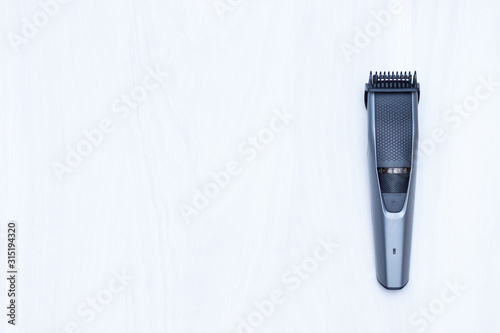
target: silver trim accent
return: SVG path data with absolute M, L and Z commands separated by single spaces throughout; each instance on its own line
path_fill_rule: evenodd
M 408 168 L 404 167 L 406 168 L 378 168 L 378 173 L 398 174 L 405 174 L 410 173 L 410 169 L 412 168 Z

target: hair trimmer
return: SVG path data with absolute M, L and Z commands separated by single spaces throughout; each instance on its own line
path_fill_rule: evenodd
M 418 105 L 420 94 L 420 89 L 415 71 L 413 77 L 409 72 L 375 73 L 374 75 L 370 72 L 369 80 L 365 87 L 365 103 L 368 113 L 368 157 L 370 178 L 372 221 L 374 237 L 377 279 L 382 286 L 392 290 L 401 289 L 408 283 L 410 262 L 416 173 L 418 130 Z

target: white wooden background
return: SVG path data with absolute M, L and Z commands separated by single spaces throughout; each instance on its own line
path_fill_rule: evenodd
M 1 279 L 6 273 L 6 222 L 18 220 L 19 268 L 17 326 L 7 325 L 6 308 L 0 315 L 2 332 L 42 333 L 279 332 L 500 332 L 499 204 L 500 88 L 500 7 L 497 1 L 402 1 L 399 5 L 385 1 L 143 0 L 3 0 L 0 4 L 0 237 Z M 420 118 L 420 153 L 410 282 L 401 292 L 387 291 L 376 282 L 366 165 L 367 135 L 363 91 L 370 70 L 417 70 L 421 85 Z M 211 174 L 228 171 L 228 185 L 213 186 Z M 203 192 L 206 185 L 212 198 L 198 199 L 198 208 L 192 205 L 196 188 Z M 329 239 L 338 245 L 329 252 L 317 247 Z M 1 283 L 1 304 L 7 304 L 6 283 Z M 294 115 L 282 122 L 274 119 L 279 112 Z M 294 265 L 305 265 L 310 273 L 299 273 Z M 266 143 L 252 143 L 251 138 L 260 135 Z M 93 144 L 85 137 L 84 131 L 94 133 Z M 69 149 L 87 155 L 68 157 Z M 321 252 L 321 262 L 313 256 Z

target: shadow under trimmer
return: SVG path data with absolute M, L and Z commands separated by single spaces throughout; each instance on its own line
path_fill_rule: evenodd
M 415 71 L 413 77 L 409 72 L 375 73 L 374 75 L 370 72 L 369 80 L 365 87 L 365 104 L 368 114 L 368 157 L 371 192 L 371 204 L 376 262 L 376 271 L 377 279 L 382 286 L 391 290 L 401 289 L 408 283 L 410 262 L 416 171 L 418 132 L 418 105 L 420 94 L 420 89 Z

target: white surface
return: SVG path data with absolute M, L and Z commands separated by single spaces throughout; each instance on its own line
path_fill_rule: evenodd
M 292 265 L 308 261 L 321 240 L 331 236 L 340 246 L 253 331 L 263 332 L 499 332 L 500 229 L 498 217 L 500 86 L 459 124 L 442 118 L 454 103 L 464 103 L 487 76 L 500 83 L 500 7 L 496 1 L 404 1 L 403 10 L 348 62 L 341 50 L 342 43 L 353 43 L 357 27 L 363 29 L 375 18 L 369 13 L 387 8 L 386 1 L 243 1 L 219 18 L 211 0 L 146 0 L 70 1 L 15 53 L 7 33 L 21 33 L 24 16 L 30 18 L 41 9 L 34 1 L 2 1 L 0 13 L 1 192 L 0 231 L 5 232 L 8 219 L 19 222 L 19 300 L 17 331 L 1 320 L 2 331 L 30 333 L 93 332 L 236 332 L 239 318 L 245 319 L 257 309 L 253 303 L 268 300 L 274 289 L 289 290 L 292 285 L 281 280 Z M 421 158 L 418 175 L 410 284 L 400 292 L 388 292 L 376 282 L 366 166 L 366 116 L 362 93 L 370 70 L 417 70 L 421 85 L 420 140 L 432 139 L 434 129 L 441 128 L 447 139 Z M 191 204 L 194 189 L 210 182 L 210 173 L 224 170 L 231 159 L 239 163 L 241 173 L 187 225 L 181 215 L 180 204 Z M 64 163 L 66 146 L 75 147 L 84 137 L 81 131 L 96 128 L 104 117 L 112 120 L 115 129 L 60 183 L 53 169 L 53 162 Z M 149 92 L 146 99 L 123 120 L 111 111 L 113 102 L 142 82 L 150 65 L 170 74 L 161 86 Z M 286 108 L 297 117 L 249 162 L 238 151 L 238 146 L 270 124 L 276 108 Z M 114 273 L 124 270 L 135 277 L 94 317 L 77 313 L 87 309 L 88 298 L 105 295 Z M 454 279 L 468 288 L 441 310 L 441 293 Z M 427 322 L 418 312 L 430 306 L 439 313 Z M 2 249 L 1 270 L 5 273 L 6 253 Z M 1 284 L 2 305 L 7 301 L 5 285 Z

